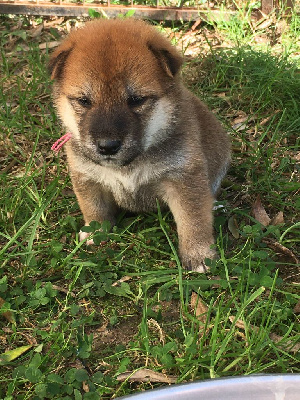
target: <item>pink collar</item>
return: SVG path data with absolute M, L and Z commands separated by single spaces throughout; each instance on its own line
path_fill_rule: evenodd
M 71 133 L 67 133 L 61 137 L 52 145 L 51 150 L 52 150 L 57 153 L 59 152 L 61 148 L 72 136 L 72 134 Z

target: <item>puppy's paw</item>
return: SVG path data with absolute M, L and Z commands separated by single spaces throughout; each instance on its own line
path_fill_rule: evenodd
M 209 267 L 205 263 L 206 258 L 212 259 L 216 258 L 216 253 L 212 248 L 211 250 L 209 245 L 206 246 L 202 245 L 195 246 L 195 247 L 188 249 L 184 249 L 182 248 L 180 252 L 181 256 L 182 265 L 188 270 L 197 272 L 202 273 L 206 273 L 209 271 Z
M 79 234 L 79 238 L 80 242 L 81 242 L 88 238 L 88 237 L 92 234 L 88 232 L 84 232 L 80 231 Z M 86 240 L 86 245 L 94 245 L 94 243 L 93 238 Z

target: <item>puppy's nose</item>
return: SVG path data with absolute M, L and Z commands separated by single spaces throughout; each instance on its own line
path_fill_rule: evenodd
M 102 139 L 104 140 L 99 140 L 97 143 L 98 152 L 103 155 L 113 155 L 117 153 L 120 149 L 122 144 L 120 140 L 106 140 Z

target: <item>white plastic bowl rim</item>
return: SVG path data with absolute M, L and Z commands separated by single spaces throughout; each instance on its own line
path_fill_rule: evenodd
M 253 375 L 237 377 L 223 378 L 199 381 L 189 383 L 172 385 L 157 389 L 149 390 L 120 398 L 118 400 L 124 400 L 128 399 L 133 400 L 300 400 L 300 374 L 275 374 L 271 375 Z

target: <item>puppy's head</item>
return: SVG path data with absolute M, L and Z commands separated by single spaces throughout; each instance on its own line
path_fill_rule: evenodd
M 49 65 L 54 85 L 54 99 L 60 118 L 73 137 L 72 146 L 85 157 L 101 165 L 122 166 L 128 164 L 140 154 L 165 140 L 172 124 L 175 106 L 170 94 L 176 87 L 182 62 L 182 58 L 173 46 L 153 27 L 143 22 L 132 19 L 122 20 L 99 20 L 88 23 L 84 27 L 72 32 L 55 51 L 52 55 Z

